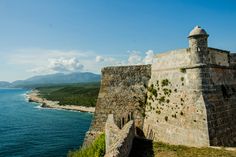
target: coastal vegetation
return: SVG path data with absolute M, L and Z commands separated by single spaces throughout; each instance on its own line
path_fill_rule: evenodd
M 80 150 L 71 151 L 68 153 L 68 157 L 103 157 L 105 154 L 105 134 L 101 134 L 100 136 L 96 138 L 92 144 L 87 147 L 79 149 Z
M 62 85 L 58 85 L 39 87 L 38 87 L 35 89 L 39 91 L 41 97 L 52 101 L 59 101 L 59 105 L 74 105 L 90 107 L 95 107 L 97 98 L 99 92 L 100 84 L 99 82 L 95 82 L 93 83 L 82 83 L 76 84 Z

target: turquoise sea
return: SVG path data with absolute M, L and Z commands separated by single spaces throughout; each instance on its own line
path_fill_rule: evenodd
M 92 114 L 72 111 L 49 109 L 43 109 L 39 107 L 37 103 L 30 103 L 26 101 L 25 94 L 28 90 L 20 89 L 0 89 L 0 157 L 65 157 L 68 151 L 80 147 L 83 141 L 85 134 L 89 127 L 92 118 Z

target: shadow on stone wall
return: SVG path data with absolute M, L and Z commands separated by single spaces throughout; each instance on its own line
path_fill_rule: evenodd
M 143 138 L 145 138 L 145 134 L 144 134 L 143 130 L 138 127 L 136 127 L 136 136 Z
M 132 147 L 129 157 L 154 157 L 153 146 L 153 141 L 151 140 L 140 138 L 136 138 L 138 137 L 134 138 Z

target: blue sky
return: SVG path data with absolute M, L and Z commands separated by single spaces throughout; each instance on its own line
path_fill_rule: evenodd
M 88 71 L 100 73 L 101 67 L 109 65 L 131 64 L 148 63 L 153 54 L 164 52 L 168 50 L 188 47 L 188 43 L 187 38 L 188 34 L 195 25 L 200 25 L 210 34 L 209 41 L 209 46 L 236 52 L 236 0 L 121 0 L 0 0 L 0 80 L 11 81 L 27 78 L 31 76 L 59 72 Z

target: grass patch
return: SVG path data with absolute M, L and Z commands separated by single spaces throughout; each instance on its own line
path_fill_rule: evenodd
M 90 106 L 94 107 L 96 104 L 97 97 L 99 92 L 100 84 L 101 83 L 80 83 L 80 84 L 60 85 L 44 87 L 40 87 L 36 88 L 40 92 L 40 96 L 49 100 L 55 101 L 59 101 L 59 104 L 62 105 L 74 105 L 85 106 L 90 107 Z
M 103 157 L 105 154 L 105 134 L 101 134 L 98 138 L 96 138 L 94 142 L 89 146 L 85 148 L 82 148 L 78 150 L 74 151 L 70 151 L 67 156 L 70 157 Z
M 229 151 L 222 148 L 223 149 L 218 149 L 206 147 L 200 148 L 190 147 L 179 145 L 172 145 L 160 142 L 154 142 L 151 140 L 143 139 L 139 138 L 135 138 L 133 142 L 133 146 L 131 152 L 130 157 L 236 157 L 236 151 Z
M 153 148 L 154 156 L 157 157 L 196 157 L 236 157 L 236 152 L 234 151 L 228 151 L 224 149 L 205 148 L 200 148 L 190 147 L 175 145 L 171 145 L 159 142 L 154 142 L 153 144 Z

